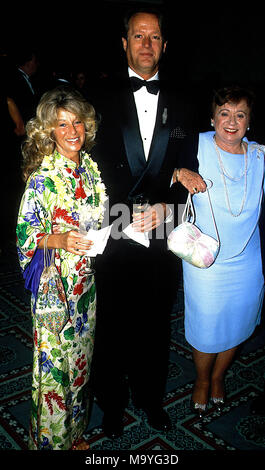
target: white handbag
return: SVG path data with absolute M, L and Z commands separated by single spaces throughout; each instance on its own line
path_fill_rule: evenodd
M 216 233 L 217 239 L 203 233 L 194 223 L 195 217 L 195 213 L 191 197 L 191 193 L 189 193 L 182 217 L 182 223 L 173 230 L 169 235 L 167 244 L 169 249 L 176 255 L 194 266 L 201 268 L 207 268 L 213 264 L 219 252 L 220 246 L 220 241 L 208 189 L 207 187 L 206 192 L 208 197 L 212 218 Z

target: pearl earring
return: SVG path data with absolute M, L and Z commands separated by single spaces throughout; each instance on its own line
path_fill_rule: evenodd
M 214 124 L 212 120 L 211 122 L 211 126 L 214 127 Z

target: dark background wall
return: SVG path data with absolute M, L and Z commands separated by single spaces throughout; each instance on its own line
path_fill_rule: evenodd
M 122 13 L 130 6 L 147 4 L 162 7 L 167 15 L 169 36 L 168 59 L 192 80 L 203 80 L 207 77 L 217 75 L 221 78 L 255 82 L 264 81 L 265 69 L 264 54 L 265 50 L 264 29 L 264 14 L 262 8 L 256 9 L 253 5 L 240 2 L 234 7 L 221 2 L 213 4 L 201 2 L 201 6 L 194 2 L 181 2 L 177 0 L 135 1 L 103 0 L 87 1 L 83 2 L 54 2 L 50 5 L 45 2 L 40 3 L 26 12 L 24 5 L 19 11 L 15 6 L 12 18 L 7 18 L 8 23 L 5 27 L 6 34 L 4 40 L 8 47 L 18 47 L 25 38 L 40 48 L 43 56 L 49 66 L 53 62 L 66 62 L 70 66 L 79 61 L 83 62 L 92 69 L 95 63 L 102 67 L 111 67 L 113 62 L 117 61 L 122 51 L 120 39 Z
M 14 7 L 11 16 L 6 16 L 5 32 L 3 36 L 2 47 L 8 49 L 9 53 L 27 41 L 38 49 L 41 63 L 39 73 L 44 74 L 55 68 L 64 72 L 83 68 L 90 74 L 96 76 L 102 72 L 111 73 L 121 62 L 124 56 L 121 45 L 121 26 L 123 13 L 130 6 L 147 4 L 162 7 L 167 16 L 169 38 L 165 64 L 174 75 L 177 83 L 183 83 L 200 97 L 199 106 L 206 107 L 213 88 L 221 84 L 232 81 L 252 87 L 256 91 L 258 104 L 256 115 L 259 128 L 263 128 L 263 93 L 265 77 L 265 60 L 264 15 L 262 7 L 257 8 L 254 3 L 239 2 L 232 5 L 225 2 L 208 3 L 200 2 L 181 2 L 177 0 L 135 1 L 103 0 L 87 1 L 83 2 L 39 2 L 29 7 L 22 5 Z M 257 135 L 263 135 L 259 129 Z

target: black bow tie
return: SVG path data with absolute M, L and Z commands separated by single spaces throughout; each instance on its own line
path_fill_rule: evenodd
M 136 77 L 131 77 L 130 79 L 132 88 L 134 92 L 138 90 L 143 86 L 146 86 L 148 92 L 152 94 L 157 94 L 159 90 L 159 82 L 158 80 L 154 80 L 148 81 L 140 79 Z

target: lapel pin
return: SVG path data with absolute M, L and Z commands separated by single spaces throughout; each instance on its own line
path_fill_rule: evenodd
M 164 108 L 162 116 L 162 121 L 163 125 L 165 125 L 167 121 L 167 108 Z

